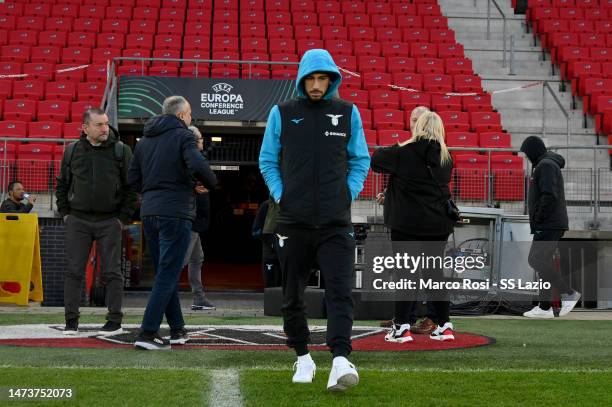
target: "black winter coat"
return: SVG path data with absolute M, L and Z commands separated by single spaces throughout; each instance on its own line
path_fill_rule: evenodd
M 450 197 L 450 192 L 448 186 L 451 178 L 452 164 L 441 167 L 440 162 L 440 147 L 438 143 L 423 140 L 401 146 L 397 145 L 385 148 L 377 149 L 372 156 L 371 167 L 375 172 L 391 174 L 385 195 L 384 212 L 385 225 L 392 229 L 413 235 L 432 236 L 448 234 L 453 231 L 453 224 L 448 217 L 446 211 L 446 202 Z M 426 165 L 431 166 L 436 182 L 432 177 Z
M 553 152 L 545 152 L 536 162 L 533 168 L 529 184 L 528 203 L 530 225 L 532 233 L 536 231 L 547 230 L 568 230 L 568 219 L 564 191 L 564 182 L 561 170 L 565 165 L 565 161 L 563 157 Z
M 173 115 L 160 115 L 152 118 L 145 124 L 144 136 L 136 146 L 128 174 L 128 182 L 134 186 L 142 195 L 141 218 L 148 216 L 163 216 L 188 219 L 194 221 L 196 212 L 193 177 L 198 180 L 210 191 L 216 184 L 216 178 L 207 161 L 197 148 L 193 134 L 180 119 Z

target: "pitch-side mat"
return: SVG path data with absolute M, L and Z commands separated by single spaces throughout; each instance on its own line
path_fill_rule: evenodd
M 139 326 L 134 324 L 123 325 L 123 333 L 109 336 L 102 336 L 98 334 L 101 324 L 81 324 L 77 335 L 68 337 L 63 334 L 64 324 L 32 324 L 30 325 L 0 326 L 0 346 L 47 347 L 70 348 L 119 348 L 132 346 L 139 330 Z M 186 329 L 190 340 L 185 346 L 174 345 L 173 349 L 182 349 L 249 350 L 288 350 L 285 344 L 286 338 L 280 326 L 266 325 L 209 325 L 195 326 L 187 325 Z M 352 332 L 352 345 L 354 351 L 410 351 L 443 350 L 483 346 L 495 343 L 495 338 L 469 333 L 455 332 L 455 340 L 442 342 L 430 339 L 428 335 L 413 335 L 414 342 L 401 344 L 384 341 L 386 329 L 374 327 L 354 326 Z M 311 344 L 309 348 L 313 350 L 326 350 L 325 339 L 326 327 L 314 326 L 311 330 Z M 159 331 L 162 336 L 168 337 L 170 333 L 166 325 Z

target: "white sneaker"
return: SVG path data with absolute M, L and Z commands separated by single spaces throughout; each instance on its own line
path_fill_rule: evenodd
M 561 295 L 561 309 L 559 312 L 559 317 L 564 316 L 570 313 L 573 309 L 581 297 L 581 293 L 575 291 L 571 294 L 565 294 Z
M 543 319 L 554 319 L 554 314 L 552 308 L 552 307 L 547 310 L 543 310 L 538 306 L 536 306 L 531 310 L 523 313 L 523 316 L 530 318 Z
M 333 391 L 343 391 L 349 388 L 357 385 L 359 381 L 359 377 L 354 365 L 348 361 L 345 357 L 335 357 L 333 360 L 332 369 L 331 369 L 327 385 L 327 389 Z
M 294 364 L 293 368 L 295 371 L 292 380 L 293 383 L 312 383 L 315 376 L 316 370 L 316 366 L 313 359 L 311 358 L 310 353 L 301 357 L 298 357 L 298 359 Z
M 385 341 L 392 342 L 400 343 L 404 343 L 413 341 L 413 338 L 411 334 L 410 328 L 410 324 L 402 324 L 399 328 L 394 324 L 390 330 L 385 337 Z
M 430 339 L 434 340 L 445 341 L 452 341 L 455 339 L 454 334 L 454 328 L 452 323 L 447 322 L 442 326 L 438 325 L 434 331 L 430 335 Z

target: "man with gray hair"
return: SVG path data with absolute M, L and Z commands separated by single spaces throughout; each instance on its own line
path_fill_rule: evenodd
M 216 178 L 207 161 L 198 150 L 193 134 L 188 128 L 192 120 L 190 103 L 182 96 L 170 96 L 163 102 L 162 115 L 153 117 L 145 124 L 143 137 L 136 146 L 128 174 L 128 182 L 142 194 L 141 217 L 148 249 L 156 271 L 156 276 L 143 319 L 140 332 L 135 344 L 136 349 L 155 350 L 170 349 L 171 344 L 184 345 L 188 339 L 178 296 L 178 282 L 191 237 L 192 224 L 195 218 L 195 198 L 193 177 L 209 190 L 215 186 Z M 159 330 L 164 314 L 171 329 L 170 341 L 160 337 Z

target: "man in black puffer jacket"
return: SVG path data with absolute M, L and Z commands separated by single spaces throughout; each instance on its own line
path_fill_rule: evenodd
M 195 195 L 192 177 L 194 177 L 208 189 L 212 189 L 216 183 L 216 178 L 207 161 L 198 150 L 193 134 L 187 127 L 191 122 L 191 108 L 189 102 L 181 96 L 170 96 L 163 102 L 162 115 L 153 117 L 146 123 L 143 137 L 136 146 L 128 174 L 128 182 L 136 187 L 142 195 L 141 217 L 148 248 L 156 271 L 156 277 L 143 319 L 139 336 L 134 344 L 136 348 L 149 350 L 168 349 L 171 344 L 184 344 L 188 339 L 180 306 L 178 291 L 178 282 L 183 265 L 183 261 L 190 242 L 192 225 L 195 218 Z M 158 332 L 164 313 L 171 330 L 170 343 L 160 337 Z
M 530 318 L 553 319 L 554 315 L 552 308 L 552 289 L 557 288 L 561 294 L 562 304 L 559 316 L 567 315 L 574 307 L 580 298 L 581 294 L 571 289 L 554 266 L 553 257 L 559 241 L 568 227 L 568 219 L 564 191 L 564 182 L 561 170 L 565 165 L 565 161 L 563 157 L 553 152 L 548 152 L 541 138 L 534 136 L 529 136 L 523 143 L 520 149 L 528 158 L 532 164 L 532 172 L 529 185 L 528 204 L 531 231 L 534 235 L 533 241 L 529 255 L 529 263 L 543 280 L 551 284 L 552 288 L 540 291 L 540 303 L 531 310 L 522 314 Z

